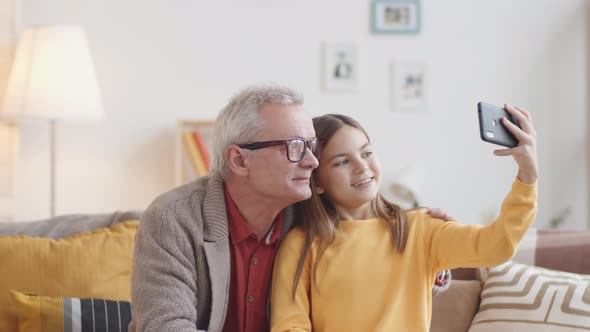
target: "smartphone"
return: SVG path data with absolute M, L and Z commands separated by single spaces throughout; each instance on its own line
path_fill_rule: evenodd
M 483 102 L 478 102 L 478 111 L 480 132 L 480 136 L 483 141 L 511 148 L 517 146 L 519 142 L 514 135 L 501 123 L 501 118 L 505 117 L 510 121 L 520 128 L 521 128 L 517 120 L 510 114 L 504 108 Z

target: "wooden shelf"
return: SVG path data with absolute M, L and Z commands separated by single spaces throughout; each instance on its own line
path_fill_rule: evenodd
M 181 119 L 177 120 L 175 145 L 175 185 L 178 186 L 189 182 L 197 178 L 197 174 L 192 164 L 185 145 L 183 142 L 183 134 L 187 131 L 193 131 L 198 130 L 201 134 L 206 148 L 210 156 L 212 157 L 212 134 L 214 122 L 213 120 L 202 120 Z

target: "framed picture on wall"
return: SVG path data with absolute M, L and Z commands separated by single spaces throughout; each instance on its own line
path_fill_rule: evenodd
M 425 62 L 395 61 L 390 64 L 390 70 L 391 80 L 390 89 L 391 109 L 394 111 L 427 111 L 427 86 L 428 81 L 427 72 L 427 66 Z
M 357 78 L 358 74 L 356 45 L 350 44 L 342 44 L 324 43 L 322 49 L 322 86 L 325 91 L 354 91 L 357 87 Z
M 372 16 L 371 14 L 372 30 L 375 33 L 418 33 L 420 30 L 420 0 L 373 0 L 372 5 Z

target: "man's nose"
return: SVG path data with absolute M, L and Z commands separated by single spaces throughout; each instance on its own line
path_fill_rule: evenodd
M 304 157 L 301 162 L 302 166 L 306 167 L 310 167 L 314 169 L 318 167 L 319 163 L 318 159 L 314 155 L 309 147 L 306 147 L 306 151 Z

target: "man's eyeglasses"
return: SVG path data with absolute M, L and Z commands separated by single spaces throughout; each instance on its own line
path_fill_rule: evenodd
M 286 149 L 287 159 L 292 162 L 300 162 L 304 157 L 308 147 L 315 157 L 319 160 L 319 156 L 321 149 L 321 141 L 317 138 L 311 138 L 309 141 L 302 138 L 292 138 L 290 139 L 284 140 L 264 141 L 237 145 L 241 148 L 252 150 L 281 145 L 285 145 Z

